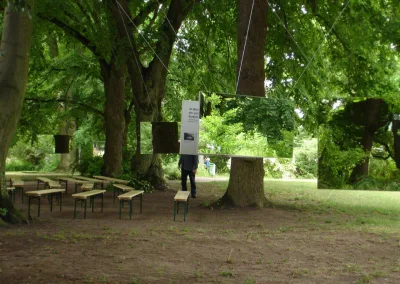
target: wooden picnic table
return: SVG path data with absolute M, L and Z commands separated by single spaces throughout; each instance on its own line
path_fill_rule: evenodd
M 113 182 L 115 183 L 128 184 L 129 182 L 130 181 L 115 178 L 103 176 L 92 176 L 97 179 Z

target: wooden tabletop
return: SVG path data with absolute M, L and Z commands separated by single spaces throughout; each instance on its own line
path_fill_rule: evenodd
M 103 180 L 95 179 L 86 177 L 78 176 L 73 177 L 80 180 L 91 181 L 89 182 L 100 183 L 104 183 L 104 181 Z
M 63 178 L 62 177 L 57 179 L 59 179 L 59 181 L 67 181 L 77 183 L 84 183 L 82 182 L 84 181 L 73 178 L 67 178 L 69 177 Z
M 123 184 L 113 184 L 113 186 L 124 191 L 128 191 L 135 190 L 134 188 Z
M 47 194 L 56 193 L 64 192 L 66 190 L 64 189 L 47 189 L 43 190 L 29 191 L 25 192 L 26 195 L 31 196 L 39 196 Z
M 110 181 L 118 183 L 127 184 L 129 183 L 129 181 L 115 178 L 103 176 L 93 176 L 94 178 L 102 180 Z
M 87 199 L 87 197 L 88 197 L 100 194 L 103 194 L 107 191 L 105 190 L 89 190 L 91 191 L 82 192 L 74 194 L 72 194 L 72 197 L 80 199 Z
M 49 179 L 45 177 L 37 177 L 37 180 L 45 183 L 53 182 L 57 182 L 56 181 Z
M 190 193 L 189 191 L 178 191 L 174 198 L 175 201 L 187 201 L 188 197 L 189 197 Z
M 142 190 L 132 190 L 130 191 L 125 193 L 118 196 L 119 199 L 128 200 L 135 196 L 143 194 L 145 192 Z

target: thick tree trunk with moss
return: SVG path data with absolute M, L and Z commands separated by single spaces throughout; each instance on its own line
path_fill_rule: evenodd
M 255 0 L 251 19 L 250 17 L 253 0 L 239 0 L 239 18 L 237 26 L 238 35 L 238 60 L 237 64 L 238 84 L 238 94 L 265 97 L 264 88 L 265 73 L 264 66 L 264 49 L 266 40 L 267 24 L 267 2 L 263 0 Z M 250 206 L 263 207 L 268 203 L 264 193 L 264 171 L 262 158 L 232 158 L 230 177 L 228 188 L 225 194 L 219 202 L 222 206 L 236 206 L 245 207 Z M 246 42 L 247 29 L 249 31 Z M 251 24 L 248 29 L 249 19 Z
M 124 139 L 125 121 L 124 111 L 125 107 L 124 99 L 125 99 L 124 91 L 125 87 L 125 66 L 120 66 L 114 61 L 109 64 L 102 62 L 101 65 L 101 73 L 104 83 L 106 100 L 104 109 L 105 119 L 105 130 L 106 136 L 103 174 L 107 176 L 112 176 L 117 177 L 122 174 L 122 152 Z
M 15 132 L 22 108 L 27 82 L 29 55 L 32 33 L 32 20 L 27 12 L 22 12 L 21 7 L 15 6 L 11 0 L 5 11 L 3 22 L 3 29 L 0 50 L 1 54 L 0 59 L 0 173 L 0 187 L 1 191 L 0 198 L 0 207 L 7 209 L 7 215 L 2 218 L 8 222 L 16 223 L 23 220 L 22 216 L 17 212 L 9 199 L 6 191 L 5 168 L 6 159 L 9 147 Z M 33 10 L 33 0 L 24 2 Z

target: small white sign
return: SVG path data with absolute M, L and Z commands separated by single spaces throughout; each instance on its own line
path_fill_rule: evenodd
M 200 101 L 195 101 L 183 100 L 182 103 L 181 131 L 180 140 L 180 154 L 197 155 L 198 153 L 199 129 Z

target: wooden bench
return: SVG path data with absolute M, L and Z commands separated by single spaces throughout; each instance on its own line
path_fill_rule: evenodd
M 94 183 L 83 183 L 81 186 L 81 190 L 82 192 L 85 191 L 90 191 L 94 189 Z
M 92 209 L 92 213 L 94 210 L 94 199 L 97 197 L 101 197 L 101 212 L 103 212 L 103 208 L 104 194 L 107 190 L 89 190 L 91 191 L 82 192 L 74 194 L 71 196 L 75 199 L 74 206 L 74 220 L 76 217 L 76 205 L 78 201 L 79 201 L 84 204 L 84 220 L 86 217 L 86 203 L 88 196 L 90 199 L 90 205 Z
M 72 176 L 76 179 L 81 180 L 88 182 L 94 183 L 94 187 L 97 188 L 98 188 L 98 185 L 100 185 L 100 188 L 103 189 L 104 187 L 104 181 L 102 180 L 85 177 L 79 176 Z
M 65 184 L 66 193 L 67 193 L 68 187 L 68 183 L 71 182 L 75 183 L 75 193 L 77 193 L 77 190 L 78 186 L 82 185 L 85 182 L 82 180 L 80 180 L 72 178 L 64 177 L 60 177 L 59 179 L 59 183 L 61 184 Z
M 113 184 L 113 203 L 115 203 L 115 199 L 116 193 L 118 197 L 120 194 L 134 190 L 135 190 L 134 188 L 123 184 Z
M 188 213 L 188 209 L 189 201 L 190 191 L 178 191 L 175 196 L 174 199 L 174 222 L 176 218 L 176 214 L 180 213 L 179 212 L 179 204 L 182 203 L 185 205 L 184 210 L 184 221 L 186 221 L 186 214 Z
M 93 176 L 94 178 L 107 181 L 114 182 L 114 183 L 127 184 L 129 183 L 129 181 L 115 178 L 103 176 Z
M 30 216 L 30 208 L 31 200 L 36 199 L 38 202 L 38 217 L 40 217 L 40 199 L 42 195 L 48 195 L 48 199 L 50 206 L 50 210 L 52 213 L 52 204 L 53 196 L 56 196 L 59 203 L 60 208 L 60 212 L 61 212 L 62 200 L 62 193 L 66 190 L 64 189 L 61 188 L 57 189 L 46 189 L 44 190 L 28 191 L 24 193 L 28 196 L 29 196 L 28 207 L 28 216 Z
M 10 178 L 10 185 L 11 187 L 15 187 L 15 194 L 18 193 L 21 197 L 21 203 L 23 203 L 24 189 L 24 181 L 17 179 Z M 14 198 L 15 200 L 15 195 Z
M 130 204 L 130 208 L 129 212 L 130 216 L 130 221 L 132 217 L 133 198 L 136 197 L 140 197 L 140 213 L 142 213 L 142 205 L 143 195 L 144 191 L 140 190 L 131 190 L 127 192 L 118 196 L 120 202 L 119 215 L 119 219 L 121 219 L 122 210 L 123 204 L 124 203 L 126 202 Z
M 37 189 L 39 189 L 39 185 L 43 183 L 45 189 L 60 189 L 61 187 L 61 185 L 57 182 L 53 180 L 43 177 L 37 177 Z

